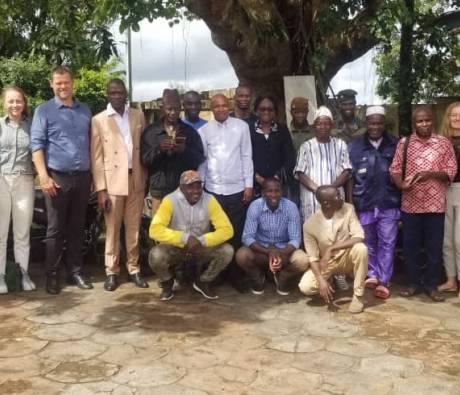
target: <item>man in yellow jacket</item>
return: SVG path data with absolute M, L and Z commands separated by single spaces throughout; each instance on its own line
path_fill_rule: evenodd
M 180 185 L 178 189 L 164 198 L 152 221 L 149 231 L 150 237 L 159 243 L 151 249 L 149 256 L 149 264 L 158 277 L 162 290 L 160 300 L 168 300 L 173 299 L 174 269 L 187 262 L 194 261 L 200 268 L 207 264 L 206 268 L 194 282 L 193 288 L 202 294 L 205 298 L 214 299 L 218 298 L 212 286 L 212 282 L 223 269 L 229 264 L 232 259 L 234 251 L 232 246 L 225 242 L 233 237 L 233 228 L 227 216 L 215 198 L 211 195 L 203 191 L 203 183 L 198 172 L 190 170 L 183 173 L 180 178 Z

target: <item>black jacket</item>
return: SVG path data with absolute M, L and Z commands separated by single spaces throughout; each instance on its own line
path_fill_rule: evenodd
M 275 124 L 277 129 L 272 131 L 266 140 L 265 135 L 256 131 L 257 127 L 257 123 L 250 127 L 253 156 L 254 172 L 265 178 L 270 177 L 277 176 L 285 182 L 289 182 L 295 165 L 296 155 L 290 133 L 286 126 L 281 124 Z
M 179 120 L 179 128 L 176 137 L 182 136 L 186 138 L 185 143 L 185 151 L 181 154 L 169 152 L 161 152 L 159 148 L 160 142 L 168 136 L 163 127 L 163 120 L 159 120 L 148 126 L 143 133 L 141 139 L 141 160 L 144 166 L 146 166 L 149 172 L 149 178 L 150 192 L 153 197 L 162 198 L 177 189 L 181 173 L 187 170 L 197 170 L 199 165 L 204 161 L 203 148 L 201 138 L 196 130 Z

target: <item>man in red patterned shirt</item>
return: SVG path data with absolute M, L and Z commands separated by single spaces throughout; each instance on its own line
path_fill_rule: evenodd
M 403 251 L 405 260 L 407 287 L 400 292 L 401 296 L 408 297 L 424 289 L 434 302 L 439 302 L 444 300 L 437 290 L 439 272 L 442 261 L 442 249 L 444 226 L 444 216 L 447 185 L 451 182 L 457 171 L 457 166 L 454 151 L 448 139 L 435 133 L 433 125 L 433 114 L 430 107 L 419 107 L 413 113 L 412 121 L 414 132 L 408 137 L 404 138 L 399 142 L 393 162 L 390 168 L 391 175 L 395 183 L 402 191 Z M 426 252 L 426 267 L 422 276 L 423 261 L 422 250 Z M 405 148 L 406 139 L 410 140 Z

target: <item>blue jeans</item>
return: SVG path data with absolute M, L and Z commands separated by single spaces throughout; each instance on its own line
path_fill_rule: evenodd
M 403 250 L 405 262 L 406 275 L 406 279 L 408 286 L 418 289 L 423 288 L 428 292 L 436 290 L 439 283 L 439 272 L 442 265 L 442 250 L 444 230 L 444 213 L 417 213 L 415 214 L 402 212 L 403 232 Z M 426 258 L 426 264 L 423 272 L 424 257 L 423 252 L 424 250 Z

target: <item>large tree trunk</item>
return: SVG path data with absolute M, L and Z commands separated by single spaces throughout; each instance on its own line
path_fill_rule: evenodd
M 332 34 L 326 39 L 315 30 L 317 21 L 322 12 L 328 12 L 329 2 L 316 0 L 305 1 L 241 0 L 186 0 L 187 8 L 201 18 L 211 30 L 214 43 L 226 52 L 240 82 L 251 86 L 256 94 L 271 94 L 279 99 L 283 99 L 283 76 L 309 74 L 315 75 L 317 82 L 318 100 L 324 102 L 326 91 L 330 81 L 343 65 L 358 58 L 374 46 L 376 42 L 369 29 L 369 25 L 365 22 L 374 16 L 382 0 L 368 0 L 362 11 L 344 25 L 336 27 L 338 33 Z M 330 54 L 327 63 L 321 67 L 313 62 L 316 51 L 320 47 Z

